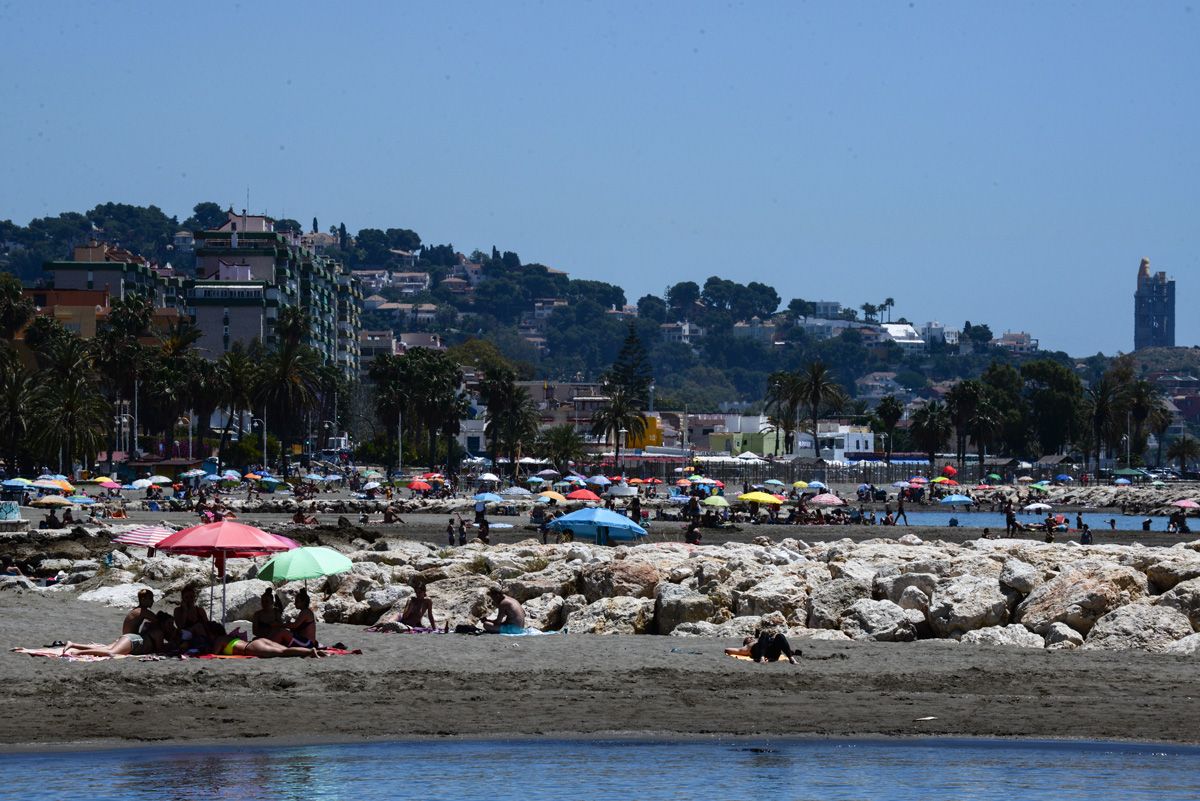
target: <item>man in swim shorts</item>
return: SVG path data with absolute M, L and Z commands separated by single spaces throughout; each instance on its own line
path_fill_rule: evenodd
M 489 599 L 496 605 L 497 611 L 494 619 L 481 621 L 481 625 L 485 632 L 499 634 L 515 634 L 524 633 L 526 626 L 526 617 L 522 606 L 517 600 L 507 595 L 497 587 L 492 587 L 487 592 Z

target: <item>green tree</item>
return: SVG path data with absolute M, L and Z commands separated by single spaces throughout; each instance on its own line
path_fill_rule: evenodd
M 794 452 L 795 433 L 803 403 L 801 377 L 796 373 L 789 371 L 775 371 L 767 377 L 766 407 L 776 429 L 784 434 L 784 451 L 789 454 Z
M 547 428 L 540 432 L 536 445 L 538 454 L 552 462 L 559 473 L 564 475 L 568 473 L 572 464 L 583 460 L 585 455 L 585 443 L 572 424 L 566 423 Z
M 220 463 L 226 454 L 225 450 L 234 420 L 240 418 L 242 413 L 253 409 L 256 399 L 265 388 L 261 383 L 263 376 L 256 361 L 241 342 L 234 342 L 216 363 L 215 388 L 216 394 L 225 410 L 226 420 L 218 443 L 217 458 Z
M 195 231 L 215 230 L 221 227 L 228 219 L 227 212 L 219 204 L 212 202 L 199 202 L 193 208 L 193 214 L 181 225 L 184 229 Z
M 1156 467 L 1161 467 L 1163 463 L 1163 454 L 1166 435 L 1173 422 L 1173 415 L 1165 403 L 1160 399 L 1159 403 L 1152 409 L 1148 421 L 1149 428 L 1155 435 L 1157 446 Z
M 592 433 L 614 443 L 614 464 L 620 468 L 621 430 L 625 430 L 628 436 L 638 440 L 645 435 L 647 420 L 636 398 L 627 392 L 623 387 L 613 385 L 605 388 L 608 399 L 605 404 L 595 411 L 592 416 Z
M 39 377 L 38 400 L 34 407 L 39 409 L 38 424 L 35 439 L 48 457 L 56 456 L 60 471 L 70 471 L 77 458 L 84 466 L 89 465 L 102 444 L 106 433 L 111 408 L 100 393 L 92 355 L 86 343 L 74 336 L 53 341 L 46 356 L 52 370 L 44 381 Z
M 950 437 L 953 430 L 953 425 L 948 409 L 939 401 L 931 401 L 916 411 L 913 416 L 910 430 L 913 441 L 920 450 L 926 454 L 929 460 L 931 476 L 936 469 L 936 455 Z
M 840 410 L 846 398 L 844 390 L 834 379 L 827 367 L 821 361 L 814 361 L 800 374 L 797 390 L 801 405 L 810 424 L 809 430 L 813 437 L 815 452 L 818 458 L 820 454 L 819 431 L 819 421 L 823 416 Z
M 1200 441 L 1188 435 L 1173 440 L 1167 450 L 1168 459 L 1178 462 L 1180 471 L 1185 472 L 1189 463 L 1193 463 L 1200 458 Z
M 893 395 L 888 395 L 881 399 L 876 409 L 876 414 L 881 424 L 882 431 L 886 435 L 885 446 L 885 455 L 886 461 L 889 465 L 894 446 L 895 433 L 898 423 L 903 416 L 904 410 L 903 404 Z
M 641 407 L 648 403 L 649 389 L 653 379 L 653 375 L 647 352 L 637 332 L 636 324 L 629 322 L 624 342 L 605 378 L 605 383 L 619 388 L 632 400 Z
M 1147 423 L 1153 410 L 1161 404 L 1161 394 L 1156 387 L 1146 380 L 1142 379 L 1133 383 L 1127 390 L 1128 411 L 1132 424 L 1132 432 L 1127 432 L 1127 435 L 1131 433 L 1133 439 L 1131 449 L 1132 454 L 1139 457 L 1143 457 L 1147 446 L 1148 432 Z
M 14 275 L 7 273 L 0 273 L 0 338 L 11 341 L 15 335 L 25 327 L 32 319 L 35 313 L 35 306 L 31 300 L 23 296 L 21 283 Z
M 537 434 L 538 418 L 537 411 L 527 390 L 516 383 L 515 375 L 511 371 L 494 370 L 486 372 L 481 385 L 481 394 L 487 406 L 485 429 L 494 464 L 498 463 L 497 456 L 502 455 L 508 458 L 510 476 L 515 479 L 517 474 L 519 455 L 524 445 L 532 443 Z
M 637 302 L 638 317 L 642 320 L 648 320 L 658 324 L 666 322 L 668 310 L 666 302 L 662 299 L 654 295 L 648 294 L 640 298 Z
M 700 298 L 700 287 L 693 281 L 684 281 L 675 284 L 668 289 L 666 300 L 667 305 L 676 319 L 691 319 L 693 308 Z
M 34 420 L 34 413 L 39 400 L 38 377 L 24 366 L 14 352 L 6 351 L 0 355 L 0 448 L 11 476 L 19 472 L 23 454 L 28 451 L 28 440 Z

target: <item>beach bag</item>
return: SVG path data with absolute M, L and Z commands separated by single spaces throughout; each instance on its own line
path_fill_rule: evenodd
M 454 633 L 458 634 L 473 635 L 481 635 L 485 633 L 483 630 L 470 624 L 457 624 L 454 629 Z

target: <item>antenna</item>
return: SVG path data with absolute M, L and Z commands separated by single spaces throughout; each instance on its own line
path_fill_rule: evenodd
M 246 204 L 245 208 L 248 210 L 250 207 L 250 189 L 247 185 L 246 194 Z

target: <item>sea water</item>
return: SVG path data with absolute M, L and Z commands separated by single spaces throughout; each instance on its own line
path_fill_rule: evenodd
M 548 740 L 399 742 L 295 747 L 152 747 L 116 750 L 29 753 L 0 756 L 0 799 L 179 800 L 395 799 L 410 798 L 426 801 L 609 799 L 827 799 L 1064 801 L 1200 799 L 1200 749 L 1180 746 L 1070 742 L 929 739 L 925 740 L 641 741 Z
M 947 527 L 951 518 L 957 519 L 959 527 L 974 528 L 989 528 L 1002 534 L 1005 529 L 1005 515 L 1001 512 L 974 511 L 970 512 L 961 509 L 913 510 L 906 508 L 909 525 Z M 1110 531 L 1109 520 L 1115 520 L 1115 530 L 1125 532 L 1140 532 L 1145 516 L 1124 515 L 1112 513 L 1083 512 L 1083 521 L 1098 535 Z M 1018 513 L 1017 520 L 1024 525 L 1041 526 L 1044 522 L 1046 512 L 1038 514 Z M 1168 517 L 1151 517 L 1151 531 L 1166 532 Z M 1076 512 L 1062 512 L 1070 529 L 1076 527 Z M 883 517 L 882 512 L 876 512 L 878 519 Z M 1059 537 L 1068 536 L 1060 532 Z

